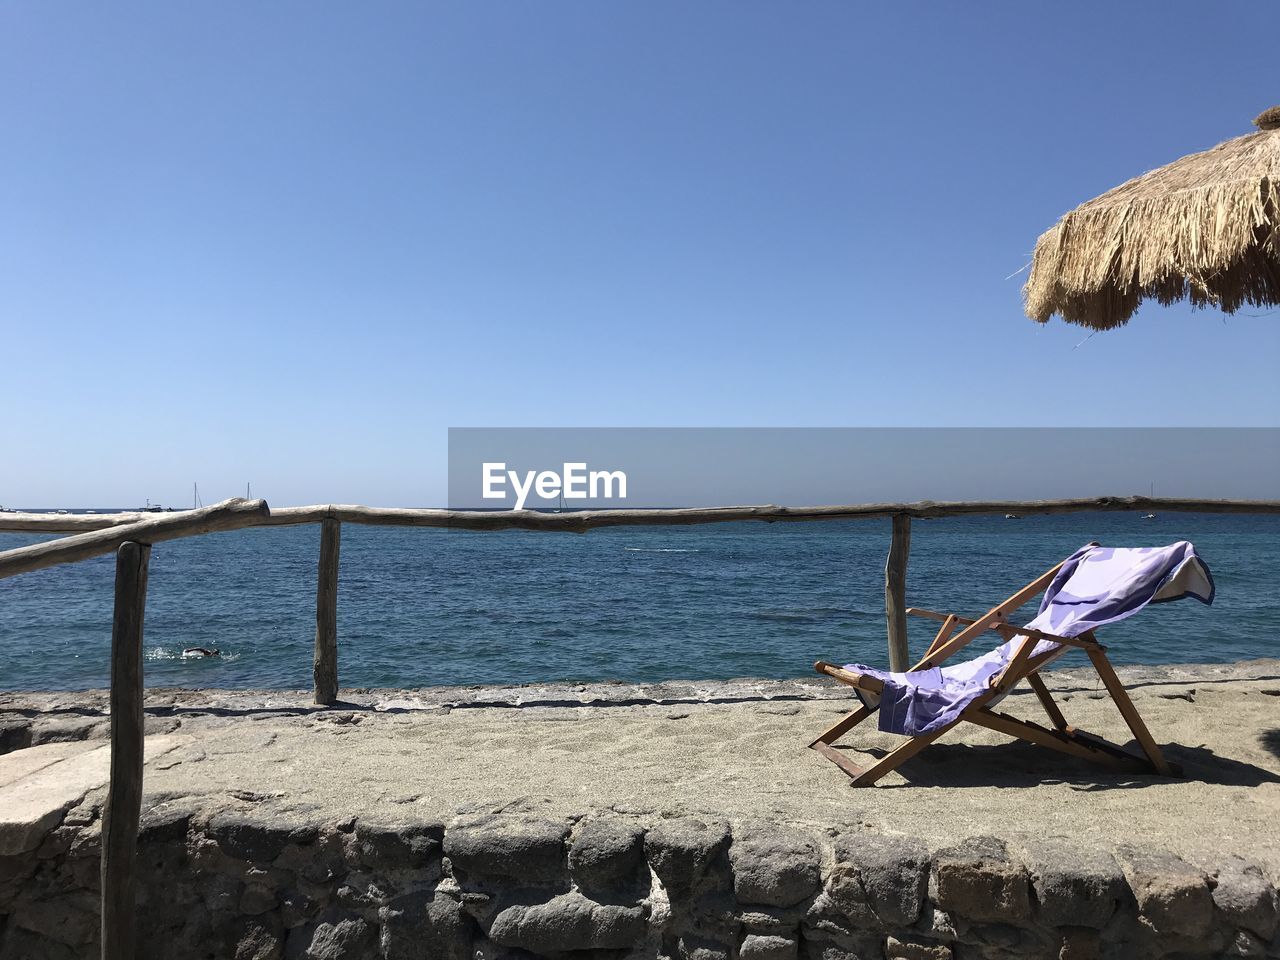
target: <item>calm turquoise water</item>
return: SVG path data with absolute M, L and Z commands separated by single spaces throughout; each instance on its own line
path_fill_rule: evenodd
M 783 677 L 807 675 L 815 658 L 884 663 L 883 564 L 890 537 L 887 520 L 604 530 L 582 536 L 519 532 L 485 533 L 343 526 L 339 619 L 341 683 L 345 686 L 415 686 L 552 680 Z M 914 522 L 908 583 L 909 604 L 978 614 L 1086 542 L 1135 547 L 1191 539 L 1214 572 L 1219 594 L 1212 609 L 1191 600 L 1154 607 L 1106 631 L 1105 641 L 1118 662 L 1205 662 L 1280 655 L 1280 518 L 1165 514 L 1152 522 L 1127 514 L 1080 514 L 1022 519 L 970 518 Z M 153 550 L 146 625 L 147 683 L 158 686 L 307 688 L 310 682 L 318 527 L 248 530 L 161 544 Z M 0 581 L 0 689 L 84 689 L 107 684 L 114 560 L 106 557 Z M 225 657 L 194 662 L 176 657 L 183 646 L 217 646 Z M 933 633 L 927 622 L 912 621 L 912 652 L 922 653 Z M 0 550 L 38 541 L 33 535 L 0 534 Z

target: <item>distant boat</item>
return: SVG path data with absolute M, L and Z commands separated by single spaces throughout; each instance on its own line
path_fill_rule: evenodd
M 1020 515 L 1012 514 L 1005 514 L 1004 519 L 1008 520 L 1021 519 Z
M 155 513 L 164 512 L 164 507 L 160 505 L 153 505 L 147 498 L 145 507 L 136 508 L 135 512 L 142 512 Z
M 1156 514 L 1152 513 L 1149 513 L 1142 515 L 1140 519 L 1145 520 L 1153 520 L 1157 519 Z
M 70 511 L 66 509 L 59 509 L 55 511 L 57 515 L 69 515 Z

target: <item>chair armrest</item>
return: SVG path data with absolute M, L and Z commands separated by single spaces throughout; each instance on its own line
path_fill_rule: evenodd
M 882 681 L 877 678 L 846 670 L 824 661 L 817 661 L 814 668 L 817 673 L 829 676 L 847 685 L 855 687 L 876 695 L 882 693 L 884 685 Z
M 945 621 L 948 615 L 943 613 L 922 608 L 908 607 L 905 612 L 906 614 L 923 618 L 931 619 L 939 621 Z M 958 622 L 963 622 L 960 618 L 956 617 Z

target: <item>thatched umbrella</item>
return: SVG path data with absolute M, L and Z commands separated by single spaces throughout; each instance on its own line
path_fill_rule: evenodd
M 1067 321 L 1100 330 L 1124 325 L 1143 299 L 1153 298 L 1166 305 L 1186 297 L 1196 306 L 1212 305 L 1230 314 L 1246 303 L 1262 307 L 1280 305 L 1280 109 L 1277 105 L 1255 119 L 1258 131 L 1188 156 L 1129 181 L 1069 212 L 1036 242 L 1031 273 L 1024 289 L 1027 315 L 1043 324 L 1055 313 Z

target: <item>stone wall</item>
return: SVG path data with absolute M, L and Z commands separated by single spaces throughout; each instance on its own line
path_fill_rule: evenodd
M 162 803 L 145 813 L 139 849 L 141 957 L 169 960 L 189 958 L 382 958 L 386 960 L 695 958 L 699 960 L 850 960 L 854 958 L 1134 958 L 1280 955 L 1275 881 L 1241 859 L 1224 858 L 1211 873 L 1159 852 L 1128 849 L 1106 852 L 1060 841 L 1010 843 L 985 836 L 933 851 L 911 838 L 798 828 L 776 823 L 716 823 L 684 818 L 646 822 L 613 814 L 558 822 L 517 815 L 484 815 L 443 823 L 316 822 L 298 814 L 266 813 L 247 795 L 242 808 L 205 814 L 185 800 Z M 72 809 L 34 851 L 0 858 L 0 959 L 97 957 L 98 810 L 88 801 Z

